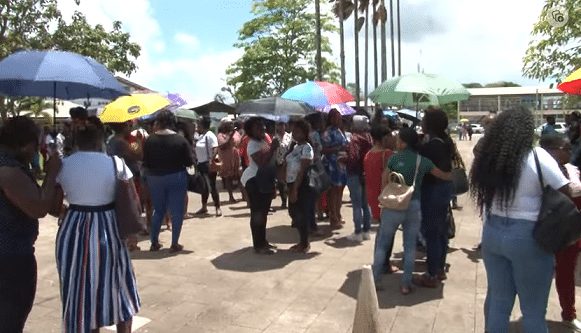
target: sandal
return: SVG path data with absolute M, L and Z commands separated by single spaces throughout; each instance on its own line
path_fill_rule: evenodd
M 255 249 L 255 253 L 261 255 L 271 255 L 275 254 L 275 251 L 271 249 L 267 248 L 258 248 L 260 249 Z
M 169 251 L 170 253 L 174 253 L 182 251 L 184 249 L 183 245 L 177 244 L 171 246 Z
M 222 216 L 222 212 L 220 208 L 217 208 L 216 211 L 215 215 L 216 217 L 220 217 Z
M 159 251 L 162 247 L 162 244 L 158 243 L 152 243 L 150 249 L 151 252 L 155 252 Z

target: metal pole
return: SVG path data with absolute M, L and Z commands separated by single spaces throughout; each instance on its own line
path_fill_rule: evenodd
M 339 0 L 339 6 L 340 34 L 341 38 L 340 39 L 340 49 L 341 81 L 341 85 L 346 88 L 345 67 L 345 56 L 344 35 L 344 26 L 343 19 L 344 21 L 343 12 L 343 1 Z
M 391 47 L 392 67 L 392 77 L 394 77 L 396 72 L 395 69 L 395 55 L 394 34 L 394 21 L 393 4 L 393 0 L 390 0 L 390 23 L 391 43 Z
M 53 82 L 53 130 L 56 131 L 56 117 L 57 113 L 56 100 L 56 82 L 57 81 Z
M 397 0 L 397 30 L 398 50 L 398 76 L 401 76 L 401 37 L 400 10 L 400 0 Z

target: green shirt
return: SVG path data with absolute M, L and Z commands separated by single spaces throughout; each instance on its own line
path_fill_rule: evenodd
M 407 185 L 412 186 L 416 167 L 417 156 L 420 156 L 420 162 L 416 179 L 413 197 L 413 199 L 419 199 L 421 194 L 421 189 L 424 176 L 432 171 L 436 166 L 428 159 L 409 149 L 406 149 L 393 155 L 389 160 L 387 166 L 390 171 L 400 173 L 404 178 Z

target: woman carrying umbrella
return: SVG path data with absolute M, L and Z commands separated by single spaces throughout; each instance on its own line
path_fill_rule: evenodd
M 37 150 L 40 131 L 31 119 L 24 117 L 15 117 L 5 122 L 0 132 L 0 217 L 0 285 L 0 330 L 4 332 L 22 332 L 28 315 L 33 305 L 36 290 L 37 268 L 34 252 L 34 244 L 39 232 L 38 219 L 44 217 L 50 209 L 55 195 L 55 180 L 60 168 L 61 161 L 54 150 L 45 164 L 46 179 L 40 189 L 28 166 Z
M 347 172 L 344 162 L 346 158 L 347 140 L 344 134 L 341 130 L 342 118 L 340 112 L 333 108 L 329 113 L 328 121 L 329 125 L 322 137 L 323 149 L 323 154 L 325 155 L 326 169 L 331 179 L 332 185 L 331 189 L 327 193 L 328 208 L 331 228 L 336 229 L 342 228 L 342 219 L 341 215 L 342 197 L 344 188 L 347 183 Z
M 108 156 L 101 150 L 104 139 L 104 127 L 97 118 L 89 118 L 90 122 L 76 132 L 77 151 L 63 161 L 63 166 L 57 180 L 70 203 L 68 211 L 58 232 L 56 242 L 56 253 L 57 265 L 60 281 L 64 332 L 86 332 L 97 331 L 101 327 L 116 324 L 118 333 L 131 333 L 132 317 L 139 311 L 140 303 L 135 278 L 127 248 L 119 235 L 114 207 L 116 179 L 130 180 L 133 176 L 121 158 Z

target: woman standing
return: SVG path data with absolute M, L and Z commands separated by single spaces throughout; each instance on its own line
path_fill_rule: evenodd
M 184 204 L 184 198 L 187 193 L 187 173 L 186 168 L 194 164 L 190 145 L 185 138 L 172 130 L 176 124 L 175 116 L 169 111 L 165 110 L 158 113 L 154 125 L 154 132 L 146 141 L 144 147 L 144 161 L 143 165 L 146 173 L 148 186 L 154 208 L 152 226 L 150 234 L 151 244 L 150 251 L 158 251 L 162 246 L 159 242 L 159 234 L 162 222 L 167 211 L 171 214 L 172 224 L 172 243 L 169 251 L 174 252 L 183 250 L 183 246 L 178 243 L 181 231 L 185 209 Z
M 140 303 L 135 278 L 127 248 L 119 235 L 114 207 L 116 179 L 128 180 L 134 177 L 121 158 L 107 156 L 102 150 L 104 139 L 104 127 L 98 122 L 93 122 L 77 129 L 75 141 L 79 150 L 69 157 L 64 159 L 62 169 L 57 179 L 69 203 L 69 208 L 59 229 L 56 242 L 56 253 L 57 267 L 60 279 L 64 332 L 98 332 L 100 327 L 117 324 L 117 333 L 131 333 L 132 317 L 139 311 Z
M 367 197 L 371 211 L 372 219 L 379 222 L 380 216 L 380 208 L 378 199 L 382 189 L 381 184 L 378 180 L 381 179 L 383 173 L 391 156 L 393 155 L 393 151 L 387 147 L 389 144 L 388 139 L 392 136 L 388 128 L 380 125 L 374 125 L 371 130 L 371 136 L 373 141 L 373 145 L 370 151 L 365 155 L 364 162 L 364 167 Z
M 265 136 L 265 125 L 261 118 L 250 118 L 245 124 L 245 132 L 249 139 L 247 150 L 249 164 L 241 177 L 241 181 L 247 192 L 250 206 L 250 224 L 255 252 L 259 254 L 274 254 L 273 247 L 266 239 L 266 231 L 267 217 L 273 198 L 273 192 L 264 191 L 263 187 L 272 187 L 274 190 L 274 178 L 272 178 L 272 185 L 268 184 L 261 184 L 261 180 L 257 176 L 260 168 L 265 168 L 270 164 L 279 145 L 279 141 L 275 138 L 271 144 L 267 143 Z
M 233 204 L 237 202 L 233 195 L 234 183 L 239 181 L 240 175 L 240 154 L 238 148 L 237 148 L 241 141 L 240 135 L 234 126 L 234 123 L 230 121 L 223 121 L 218 128 L 218 134 L 217 138 L 218 142 L 218 156 L 222 163 L 220 170 L 220 175 L 222 178 L 229 195 L 229 202 Z
M 306 253 L 310 250 L 309 235 L 310 228 L 314 223 L 315 217 L 316 195 L 310 184 L 308 173 L 309 168 L 313 162 L 314 155 L 312 147 L 308 142 L 309 130 L 309 124 L 304 120 L 300 120 L 294 124 L 292 135 L 294 141 L 291 145 L 285 159 L 286 163 L 286 181 L 289 191 L 289 213 L 299 233 L 300 238 L 300 242 L 289 249 L 292 251 Z
M 53 150 L 45 164 L 46 177 L 41 188 L 36 182 L 29 166 L 38 149 L 39 129 L 31 119 L 24 117 L 15 117 L 6 121 L 0 131 L 0 217 L 0 276 L 0 332 L 22 332 L 27 318 L 32 308 L 36 291 L 37 269 L 34 246 L 39 230 L 38 219 L 44 217 L 51 208 L 55 195 L 55 181 L 61 165 L 57 152 Z
M 414 190 L 412 199 L 407 210 L 382 209 L 381 224 L 376 239 L 373 266 L 373 273 L 377 289 L 382 290 L 381 278 L 387 257 L 388 250 L 392 248 L 394 236 L 399 226 L 403 225 L 404 261 L 404 270 L 400 288 L 401 294 L 406 295 L 412 292 L 412 276 L 415 260 L 416 242 L 421 224 L 421 206 L 420 201 L 423 178 L 427 174 L 431 174 L 439 178 L 451 180 L 451 173 L 445 173 L 439 169 L 429 160 L 418 153 L 417 148 L 419 141 L 417 133 L 412 128 L 402 128 L 399 132 L 397 139 L 397 153 L 390 158 L 382 178 L 383 188 L 389 181 L 389 172 L 396 172 L 402 174 L 408 187 L 414 185 Z
M 556 161 L 542 148 L 533 148 L 534 138 L 534 117 L 528 109 L 521 107 L 502 112 L 487 130 L 485 135 L 479 142 L 480 148 L 475 157 L 470 174 L 471 184 L 471 193 L 485 219 L 482 240 L 482 254 L 487 274 L 488 287 L 485 305 L 485 330 L 489 332 L 508 332 L 509 322 L 516 295 L 518 295 L 523 316 L 522 323 L 525 333 L 544 333 L 548 331 L 545 319 L 548 298 L 554 270 L 554 258 L 552 254 L 544 251 L 533 238 L 533 230 L 537 221 L 541 205 L 542 192 L 535 160 L 535 153 L 538 157 L 545 184 L 568 194 L 568 181 L 561 171 Z
M 448 224 L 447 217 L 449 206 L 453 193 L 453 184 L 449 181 L 443 180 L 431 175 L 426 175 L 423 183 L 421 200 L 422 216 L 422 233 L 426 241 L 426 253 L 428 269 L 426 273 L 414 279 L 414 283 L 423 287 L 436 288 L 442 280 L 446 279 L 445 267 L 448 248 Z M 428 108 L 425 113 L 422 124 L 423 131 L 427 138 L 426 142 L 420 149 L 421 154 L 433 162 L 436 167 L 445 172 L 451 172 L 453 155 L 456 150 L 453 142 L 446 132 L 448 125 L 447 114 L 440 109 Z
M 329 125 L 322 137 L 323 149 L 323 153 L 326 157 L 325 162 L 326 169 L 331 179 L 332 185 L 331 189 L 327 192 L 327 196 L 330 224 L 332 229 L 341 229 L 343 224 L 341 213 L 343 191 L 347 181 L 347 174 L 346 167 L 344 163 L 346 159 L 347 140 L 344 134 L 341 130 L 342 118 L 340 112 L 333 108 L 329 113 Z
M 216 157 L 218 150 L 218 140 L 215 134 L 210 129 L 211 122 L 209 118 L 204 117 L 198 122 L 197 130 L 200 136 L 196 143 L 195 148 L 197 163 L 197 170 L 203 175 L 209 190 L 208 192 L 202 193 L 202 208 L 195 214 L 198 215 L 208 214 L 207 204 L 210 193 L 211 195 L 216 209 L 215 213 L 216 217 L 222 216 L 219 194 L 216 187 L 217 170 L 212 170 L 211 165 Z

